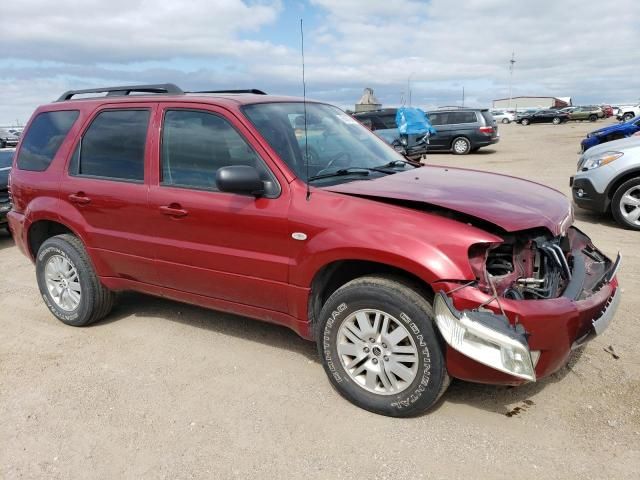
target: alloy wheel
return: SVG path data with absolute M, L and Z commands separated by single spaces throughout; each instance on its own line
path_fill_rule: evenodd
M 78 273 L 75 266 L 65 257 L 61 255 L 52 255 L 48 260 L 44 268 L 46 287 L 52 299 L 58 307 L 66 311 L 72 311 L 77 308 L 80 303 L 82 293 Z
M 463 154 L 466 153 L 469 147 L 467 141 L 463 139 L 458 139 L 454 144 L 454 148 L 455 152 L 459 154 Z
M 640 186 L 637 185 L 632 187 L 623 194 L 620 200 L 619 208 L 623 218 L 631 225 L 636 226 L 640 226 Z
M 344 320 L 339 330 L 337 348 L 342 366 L 354 382 L 367 391 L 381 395 L 390 395 L 400 393 L 409 387 L 417 376 L 419 359 L 417 347 L 407 328 L 397 319 L 385 312 L 373 309 L 363 309 L 353 313 Z

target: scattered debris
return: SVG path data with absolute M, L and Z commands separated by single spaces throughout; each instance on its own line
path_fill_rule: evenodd
M 620 356 L 616 353 L 611 345 L 607 346 L 609 347 L 604 347 L 603 350 L 608 353 L 616 360 L 620 358 Z
M 520 406 L 517 406 L 504 414 L 508 417 L 512 417 L 519 414 L 524 411 L 525 411 L 530 407 L 536 404 L 535 403 L 534 401 L 529 399 L 525 399 Z

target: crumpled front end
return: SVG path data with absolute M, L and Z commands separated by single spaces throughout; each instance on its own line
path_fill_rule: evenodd
M 515 385 L 550 375 L 565 364 L 572 350 L 605 331 L 615 312 L 621 297 L 616 276 L 620 263 L 620 254 L 614 262 L 598 250 L 587 236 L 572 226 L 565 236 L 553 237 L 543 231 L 526 231 L 505 235 L 503 243 L 475 245 L 469 251 L 469 260 L 477 279 L 470 283 L 440 282 L 434 286 L 437 293 L 434 305 L 436 323 L 447 344 L 447 362 L 450 375 L 469 381 Z

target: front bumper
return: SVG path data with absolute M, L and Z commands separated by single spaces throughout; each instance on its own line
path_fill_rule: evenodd
M 570 186 L 572 190 L 572 197 L 575 204 L 581 208 L 601 213 L 608 211 L 610 204 L 610 199 L 606 193 L 599 193 L 593 183 L 589 178 L 581 177 L 570 177 Z
M 540 300 L 518 300 L 499 298 L 508 321 L 507 325 L 495 301 L 491 302 L 491 296 L 473 287 L 460 288 L 459 284 L 451 282 L 441 282 L 435 285 L 436 291 L 450 291 L 449 297 L 455 312 L 476 312 L 479 305 L 489 302 L 486 306 L 503 325 L 500 329 L 505 333 L 509 331 L 525 340 L 530 358 L 522 358 L 525 364 L 530 359 L 534 368 L 534 375 L 519 375 L 501 370 L 463 354 L 448 342 L 446 354 L 449 374 L 455 378 L 481 383 L 515 385 L 551 375 L 565 365 L 573 349 L 582 345 L 603 332 L 610 323 L 620 302 L 621 294 L 616 276 L 620 263 L 620 257 L 614 262 L 608 259 L 595 265 L 588 255 L 593 247 L 588 238 L 572 228 L 574 238 L 572 242 L 573 260 L 572 279 L 560 297 Z

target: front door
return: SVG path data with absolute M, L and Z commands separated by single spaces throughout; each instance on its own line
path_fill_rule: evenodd
M 158 110 L 157 123 L 160 127 L 159 150 L 153 170 L 158 179 L 152 181 L 149 198 L 155 241 L 154 249 L 160 281 L 166 287 L 195 294 L 287 313 L 287 285 L 291 243 L 287 227 L 289 196 L 288 183 L 276 175 L 277 171 L 257 144 L 251 141 L 251 133 L 232 114 L 211 105 L 196 109 L 186 109 L 178 105 L 165 104 Z M 265 182 L 267 194 L 262 197 L 221 192 L 216 189 L 215 175 L 218 169 L 232 165 L 249 165 L 257 168 Z

